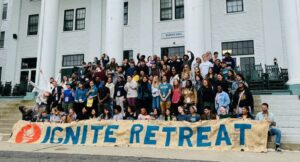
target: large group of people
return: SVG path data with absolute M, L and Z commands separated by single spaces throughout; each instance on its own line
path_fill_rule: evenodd
M 97 120 L 150 120 L 173 121 L 186 121 L 194 123 L 203 120 L 217 120 L 227 118 L 255 119 L 253 97 L 245 80 L 242 74 L 236 74 L 236 63 L 229 53 L 225 53 L 225 57 L 222 60 L 217 52 L 207 52 L 200 57 L 195 58 L 194 53 L 190 51 L 181 58 L 180 56 L 165 56 L 161 58 L 155 55 L 147 57 L 139 54 L 137 56 L 137 61 L 124 59 L 122 64 L 118 64 L 114 58 L 109 58 L 107 54 L 102 54 L 100 59 L 95 58 L 93 62 L 87 63 L 83 62 L 81 67 L 75 69 L 71 77 L 63 76 L 55 78 L 50 78 L 48 89 L 39 88 L 34 82 L 28 81 L 39 93 L 36 99 L 36 105 L 29 111 L 25 111 L 23 107 L 19 107 L 23 114 L 23 119 L 39 122 L 49 122 L 68 123 L 76 121 L 92 119 Z M 256 120 L 267 120 L 274 125 L 273 115 L 270 115 L 267 111 L 264 111 L 256 116 Z M 280 131 L 275 128 L 270 128 L 270 132 L 277 135 L 276 144 L 276 150 L 279 150 L 280 140 Z M 263 110 L 269 105 L 263 104 Z M 39 75 L 43 75 L 42 69 Z

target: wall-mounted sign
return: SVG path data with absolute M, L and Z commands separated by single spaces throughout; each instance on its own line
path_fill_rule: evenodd
M 176 32 L 170 32 L 162 33 L 161 36 L 162 39 L 167 39 L 176 38 L 180 38 L 184 37 L 184 32 L 182 31 L 178 31 Z

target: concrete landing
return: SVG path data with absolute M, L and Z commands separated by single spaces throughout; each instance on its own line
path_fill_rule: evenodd
M 171 159 L 178 161 L 187 161 L 191 160 L 198 161 L 212 161 L 237 162 L 241 161 L 246 162 L 298 162 L 300 158 L 300 152 L 284 151 L 281 154 L 273 151 L 266 153 L 233 152 L 200 151 L 184 149 L 186 150 L 167 149 L 147 148 L 133 148 L 129 147 L 125 148 L 117 147 L 106 147 L 84 146 L 49 145 L 16 145 L 5 142 L 0 142 L 0 161 L 7 160 L 4 162 L 11 161 L 33 162 L 48 161 L 68 161 L 72 162 L 77 161 L 106 161 L 104 162 L 116 161 L 125 162 L 131 159 L 131 162 L 140 161 L 144 162 L 145 161 L 151 162 L 158 161 L 172 161 Z M 100 158 L 95 160 L 95 157 Z

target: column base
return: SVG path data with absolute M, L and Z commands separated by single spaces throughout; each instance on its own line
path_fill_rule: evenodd
M 36 92 L 27 92 L 25 98 L 24 96 L 24 100 L 29 101 L 34 100 L 35 99 L 37 95 Z
M 294 85 L 289 85 L 289 90 L 291 91 L 292 95 L 300 95 L 300 84 L 292 84 Z

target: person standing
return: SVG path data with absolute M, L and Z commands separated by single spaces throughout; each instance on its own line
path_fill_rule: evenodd
M 160 110 L 160 96 L 158 86 L 159 88 L 160 82 L 158 78 L 158 76 L 154 76 L 153 78 L 151 90 L 152 92 L 152 109 L 156 109 Z
M 124 88 L 125 86 L 125 82 L 123 76 L 118 76 L 116 85 L 115 86 L 113 99 L 114 98 L 116 102 L 116 106 L 117 105 L 121 106 L 121 112 L 123 116 L 125 115 L 124 110 L 125 110 L 124 107 L 124 103 L 126 96 L 126 92 Z
M 127 83 L 126 83 L 124 88 L 127 93 L 127 98 L 128 106 L 132 107 L 136 107 L 137 102 L 137 98 L 138 94 L 137 92 L 138 84 L 133 80 L 131 76 L 127 76 Z
M 254 101 L 253 96 L 249 89 L 248 89 L 244 83 L 245 82 L 239 82 L 239 87 L 235 93 L 233 97 L 233 108 L 236 113 L 239 114 L 241 113 L 241 109 L 244 107 L 248 107 L 251 114 L 252 113 L 254 112 Z
M 59 103 L 62 103 L 63 111 L 66 113 L 68 113 L 70 108 L 73 108 L 74 99 L 75 93 L 74 95 L 74 90 L 72 89 L 70 84 L 65 85 L 67 86 L 67 89 L 64 90 Z
M 142 80 L 138 87 L 138 98 L 139 104 L 138 102 L 139 108 L 144 107 L 146 108 L 148 113 L 152 112 L 152 96 L 151 85 L 148 81 L 148 79 L 145 75 L 142 79 Z
M 160 104 L 161 106 L 161 110 L 162 114 L 165 114 L 166 109 L 169 109 L 171 106 L 171 96 L 172 88 L 171 83 L 170 85 L 167 81 L 167 77 L 165 76 L 163 76 L 162 79 L 162 83 L 160 84 L 158 89 L 159 89 L 160 96 L 161 100 Z
M 221 114 L 220 109 L 222 107 L 226 108 L 226 111 L 229 112 L 230 99 L 228 93 L 227 94 L 224 90 L 223 92 L 223 89 L 221 85 L 218 85 L 217 88 L 217 93 L 215 99 L 215 106 L 217 114 L 218 115 L 220 115 Z
M 85 88 L 82 82 L 81 81 L 78 85 L 78 87 L 76 89 L 75 94 L 75 98 L 74 109 L 76 113 L 76 114 L 80 114 L 82 111 L 83 107 L 85 107 L 87 100 L 87 99 L 86 95 L 88 91 Z
M 274 114 L 269 111 L 269 104 L 265 103 L 264 102 L 261 106 L 261 112 L 257 113 L 257 114 L 255 119 L 261 121 L 265 121 L 269 122 L 270 125 L 269 130 L 269 134 L 273 136 L 275 136 L 275 149 L 277 152 L 281 152 L 281 147 L 280 149 L 281 141 L 281 131 L 277 128 L 275 128 L 276 124 L 274 117 Z
M 209 60 L 209 55 L 207 54 L 205 54 L 201 57 L 203 57 L 203 61 L 200 65 L 200 67 L 201 73 L 203 78 L 205 78 L 208 73 L 209 69 L 214 67 L 214 66 Z

